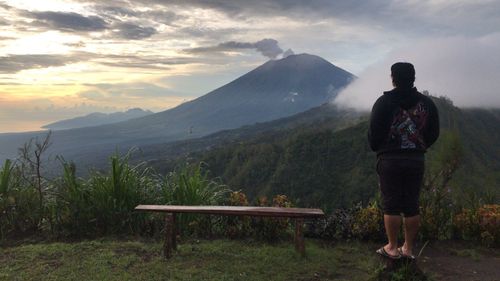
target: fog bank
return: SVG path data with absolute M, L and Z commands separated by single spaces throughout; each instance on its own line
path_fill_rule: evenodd
M 369 110 L 377 98 L 384 91 L 392 89 L 392 85 L 390 77 L 390 66 L 396 61 L 406 61 L 414 64 L 416 71 L 416 78 L 415 85 L 420 91 L 427 90 L 433 95 L 449 97 L 458 107 L 500 107 L 500 56 L 498 52 L 500 48 L 500 32 L 486 37 L 475 38 L 457 37 L 422 41 L 416 44 L 399 49 L 391 53 L 379 63 L 373 65 L 360 74 L 358 79 L 341 92 L 333 102 L 341 106 L 354 108 L 362 110 Z

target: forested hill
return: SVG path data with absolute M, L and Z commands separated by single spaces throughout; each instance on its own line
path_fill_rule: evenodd
M 366 138 L 368 126 L 366 118 L 355 125 L 339 130 L 335 115 L 287 130 L 279 134 L 273 133 L 261 133 L 253 138 L 240 139 L 203 153 L 191 154 L 191 161 L 202 160 L 214 176 L 218 176 L 233 189 L 241 189 L 252 198 L 262 195 L 270 195 L 280 193 L 286 194 L 295 199 L 300 206 L 314 206 L 328 209 L 342 206 L 347 207 L 358 201 L 366 202 L 375 196 L 377 189 L 377 179 L 375 171 L 375 155 L 370 151 Z M 450 189 L 458 196 L 484 198 L 488 201 L 499 200 L 498 187 L 500 180 L 500 136 L 498 111 L 475 109 L 460 109 L 453 106 L 449 100 L 441 98 L 435 100 L 440 112 L 442 131 L 442 136 L 427 154 L 428 175 L 439 170 L 448 155 L 461 151 L 451 151 L 453 145 L 449 142 L 458 141 L 462 148 L 461 165 L 449 184 Z

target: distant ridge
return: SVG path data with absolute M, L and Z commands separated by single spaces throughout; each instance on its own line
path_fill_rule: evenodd
M 89 114 L 84 116 L 68 119 L 63 120 L 55 122 L 42 126 L 42 128 L 53 130 L 61 130 L 79 128 L 96 126 L 115 123 L 146 116 L 147 115 L 153 114 L 153 112 L 148 110 L 143 110 L 140 108 L 133 108 L 124 112 L 120 112 L 110 113 L 109 114 L 97 112 Z

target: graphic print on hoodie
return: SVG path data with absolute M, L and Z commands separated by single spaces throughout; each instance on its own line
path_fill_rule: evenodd
M 423 102 L 419 101 L 414 107 L 407 109 L 399 107 L 395 113 L 393 119 L 390 129 L 388 139 L 388 143 L 393 147 L 398 147 L 401 149 L 420 149 L 424 150 L 426 147 L 422 134 L 422 133 L 427 122 L 427 117 L 428 113 Z

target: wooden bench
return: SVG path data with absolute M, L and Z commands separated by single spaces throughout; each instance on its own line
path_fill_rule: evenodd
M 172 255 L 172 250 L 177 248 L 175 226 L 175 213 L 196 213 L 201 214 L 224 215 L 251 216 L 276 217 L 292 218 L 295 219 L 295 234 L 294 238 L 295 248 L 302 256 L 305 256 L 305 248 L 303 228 L 304 218 L 317 218 L 325 216 L 321 209 L 293 208 L 265 207 L 230 206 L 191 206 L 169 205 L 139 205 L 134 210 L 141 211 L 163 212 L 167 213 L 166 218 L 165 233 L 164 256 L 169 259 Z

